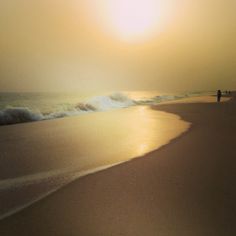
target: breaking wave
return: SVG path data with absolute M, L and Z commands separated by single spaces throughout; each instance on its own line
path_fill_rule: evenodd
M 123 108 L 135 105 L 135 103 L 134 101 L 123 94 L 121 93 L 116 93 L 109 96 L 102 96 L 94 97 L 86 102 L 77 104 L 76 108 L 83 111 L 106 111 L 112 109 Z
M 27 108 L 23 108 L 20 107 L 16 108 L 7 108 L 1 111 L 0 112 L 0 125 L 14 124 L 19 123 L 29 122 L 42 120 L 43 119 L 43 115 L 39 113 L 35 113 L 31 111 Z
M 80 102 L 76 104 L 69 104 L 69 106 L 65 106 L 55 109 L 51 109 L 51 111 L 46 113 L 39 111 L 36 112 L 27 107 L 11 107 L 0 110 L 0 125 L 6 125 L 44 120 L 60 118 L 79 115 L 86 113 L 95 112 L 108 111 L 108 110 L 125 108 L 136 105 L 147 105 L 160 103 L 165 101 L 169 101 L 176 100 L 183 98 L 202 95 L 202 93 L 188 93 L 177 95 L 165 95 L 157 96 L 149 98 L 145 98 L 137 100 L 133 100 L 123 93 L 117 92 L 119 93 L 114 93 L 108 96 L 99 96 L 93 97 L 85 101 Z
M 71 106 L 67 108 L 66 107 L 62 110 L 58 111 L 53 111 L 49 113 L 44 114 L 40 112 L 35 112 L 26 107 L 11 107 L 0 111 L 0 125 L 7 125 L 21 123 L 37 121 L 44 120 L 60 118 L 79 115 L 85 113 L 92 112 L 107 111 L 113 109 L 125 108 L 131 106 L 135 105 L 135 101 L 129 98 L 125 95 L 121 93 L 115 93 L 109 96 L 100 96 L 94 97 L 86 101 L 75 104 L 72 108 Z

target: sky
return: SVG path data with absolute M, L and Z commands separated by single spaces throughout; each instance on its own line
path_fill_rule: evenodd
M 145 90 L 152 89 L 162 91 L 182 91 L 197 90 L 236 89 L 236 0 L 231 0 L 73 0 L 0 0 L 0 92 L 43 92 L 56 91 Z

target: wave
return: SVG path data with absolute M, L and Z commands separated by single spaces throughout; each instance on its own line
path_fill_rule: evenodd
M 121 93 L 115 93 L 108 96 L 100 96 L 94 97 L 86 101 L 78 103 L 72 107 L 66 108 L 66 107 L 59 111 L 53 111 L 49 113 L 43 114 L 39 112 L 35 112 L 26 107 L 13 107 L 7 108 L 1 111 L 0 112 L 0 125 L 7 125 L 21 123 L 52 119 L 61 118 L 69 116 L 74 116 L 90 112 L 107 111 L 113 109 L 125 108 L 131 106 L 135 105 L 135 101 L 134 101 L 125 95 Z
M 80 102 L 74 105 L 65 106 L 61 107 L 59 111 L 57 110 L 53 110 L 50 112 L 45 113 L 32 111 L 29 107 L 10 107 L 0 111 L 0 125 L 6 125 L 36 121 L 54 119 L 66 117 L 71 116 L 75 116 L 80 115 L 85 113 L 94 112 L 108 111 L 108 110 L 125 108 L 136 105 L 148 105 L 157 104 L 166 101 L 178 100 L 179 99 L 206 94 L 206 92 L 197 92 L 187 93 L 176 95 L 162 95 L 144 99 L 138 100 L 133 100 L 123 93 L 119 92 L 106 96 L 97 96 L 82 102 Z
M 16 107 L 18 108 L 7 108 L 1 111 L 0 112 L 0 125 L 14 124 L 19 123 L 23 123 L 27 122 L 38 121 L 43 119 L 43 115 L 40 113 L 35 113 L 31 111 L 29 110 L 31 109 L 20 107 Z
M 109 96 L 102 96 L 94 97 L 86 102 L 77 104 L 76 108 L 83 111 L 106 111 L 112 109 L 123 108 L 135 105 L 135 101 L 129 98 L 125 95 L 121 93 L 115 93 Z
M 137 102 L 136 103 L 140 105 L 151 105 L 160 103 L 168 101 L 172 101 L 185 98 L 189 97 L 189 95 L 187 94 L 183 94 L 181 95 L 164 95 L 156 96 L 152 98 L 148 99 L 140 100 Z

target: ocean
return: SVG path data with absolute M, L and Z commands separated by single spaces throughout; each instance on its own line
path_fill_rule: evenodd
M 13 214 L 29 206 L 82 176 L 108 168 L 144 155 L 161 147 L 188 130 L 191 125 L 176 115 L 158 111 L 151 109 L 149 105 L 195 96 L 208 94 L 211 92 L 200 92 L 177 94 L 164 94 L 157 91 L 124 91 L 98 94 L 64 93 L 0 93 L 0 203 L 0 220 Z
M 28 122 L 61 118 L 70 116 L 74 116 L 86 114 L 93 112 L 103 112 L 116 109 L 126 108 L 131 106 L 156 104 L 167 101 L 175 100 L 188 97 L 197 96 L 204 94 L 208 94 L 211 92 L 191 92 L 175 94 L 172 93 L 164 94 L 157 91 L 124 91 L 122 92 L 92 93 L 80 93 L 82 92 L 74 93 L 0 93 L 0 125 L 5 125 Z

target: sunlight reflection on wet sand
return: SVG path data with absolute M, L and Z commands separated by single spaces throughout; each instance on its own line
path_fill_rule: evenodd
M 132 158 L 144 155 L 146 153 L 158 148 L 188 129 L 189 124 L 181 120 L 178 116 L 153 110 L 148 107 L 140 106 L 106 112 L 94 113 L 77 117 L 72 117 L 61 119 L 1 127 L 2 138 L 0 140 L 1 153 L 6 157 L 4 165 L 1 169 L 1 178 L 15 177 L 39 172 L 70 167 L 70 166 L 77 167 L 81 170 L 85 170 L 128 160 Z
M 7 217 L 29 206 L 64 186 L 74 180 L 82 176 L 102 170 L 143 155 L 160 147 L 187 130 L 190 124 L 181 120 L 178 116 L 153 110 L 148 107 L 138 106 L 131 108 L 107 112 L 93 113 L 87 115 L 76 117 L 70 117 L 62 119 L 0 127 L 1 132 L 0 143 L 2 161 L 0 165 L 0 183 L 1 201 L 6 203 L 0 207 L 0 219 Z

